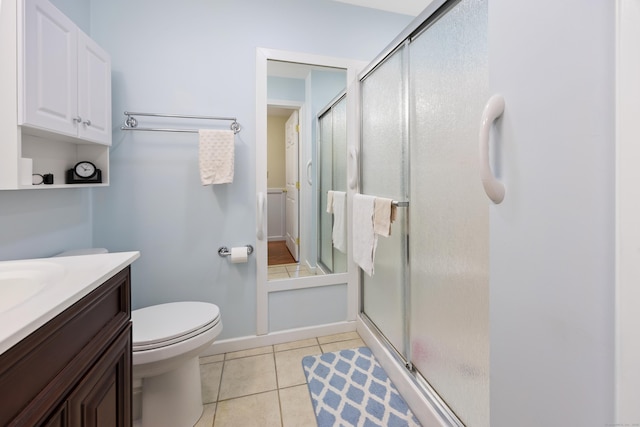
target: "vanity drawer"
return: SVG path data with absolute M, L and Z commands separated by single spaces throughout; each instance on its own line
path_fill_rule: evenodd
M 0 425 L 39 425 L 51 412 L 51 408 L 56 408 L 115 340 L 130 324 L 130 268 L 126 267 L 110 279 L 0 356 L 0 394 L 2 401 L 0 408 Z

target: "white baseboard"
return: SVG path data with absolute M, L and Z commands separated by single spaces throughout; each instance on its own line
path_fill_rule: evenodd
M 308 259 L 304 261 L 306 265 L 309 270 L 310 271 L 315 274 L 317 269 L 316 265 L 311 265 L 311 264 Z
M 356 321 L 346 321 L 337 323 L 273 332 L 265 335 L 251 336 L 222 340 L 214 342 L 210 347 L 201 354 L 201 357 L 214 355 L 231 352 L 278 344 L 321 336 L 354 331 L 356 330 Z
M 408 372 L 405 367 L 398 363 L 386 347 L 382 344 L 368 327 L 358 315 L 356 322 L 357 325 L 356 330 L 366 344 L 371 350 L 374 355 L 411 409 L 414 414 L 423 426 L 444 427 L 450 426 L 446 421 L 442 419 L 433 406 L 427 399 L 410 377 Z

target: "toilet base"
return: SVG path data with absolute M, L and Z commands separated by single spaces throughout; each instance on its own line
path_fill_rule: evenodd
M 193 427 L 202 415 L 203 410 L 199 361 L 198 357 L 193 357 L 177 368 L 164 374 L 143 378 L 142 383 L 142 427 Z

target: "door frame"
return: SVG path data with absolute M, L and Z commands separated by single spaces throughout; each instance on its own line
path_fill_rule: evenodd
M 359 141 L 359 88 L 357 78 L 358 74 L 367 64 L 366 62 L 345 58 L 327 56 L 257 47 L 256 52 L 256 144 L 255 164 L 256 176 L 256 243 L 255 248 L 256 270 L 256 335 L 265 335 L 269 333 L 269 293 L 324 286 L 347 284 L 347 322 L 355 321 L 358 313 L 359 289 L 357 268 L 349 257 L 348 272 L 344 273 L 268 281 L 267 271 L 266 203 L 260 203 L 266 199 L 267 187 L 266 173 L 267 137 L 267 60 L 273 60 L 346 69 L 347 75 L 347 122 L 353 124 L 348 126 L 347 137 L 348 150 L 357 148 Z M 357 188 L 348 188 L 347 216 L 351 213 L 351 199 Z M 347 177 L 357 176 L 357 166 L 349 162 Z M 348 247 L 352 244 L 349 234 Z
M 616 0 L 616 7 L 616 180 L 615 191 L 616 195 L 615 218 L 616 275 L 615 292 L 615 407 L 616 425 L 631 425 L 640 421 L 640 407 L 637 403 L 637 398 L 640 394 L 640 368 L 637 363 L 640 358 L 640 343 L 637 339 L 638 324 L 640 326 L 640 250 L 640 196 L 637 183 L 640 182 L 640 146 L 637 141 L 640 134 L 640 60 L 640 0 Z

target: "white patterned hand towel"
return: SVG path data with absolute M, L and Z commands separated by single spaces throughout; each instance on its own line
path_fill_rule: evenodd
M 234 133 L 230 130 L 223 130 L 201 129 L 199 132 L 199 158 L 200 176 L 202 185 L 221 184 L 233 182 L 234 168 Z
M 333 191 L 332 202 L 332 208 L 334 219 L 332 234 L 332 239 L 334 247 L 344 253 L 348 252 L 347 251 L 346 218 L 346 193 L 339 191 Z
M 353 201 L 353 259 L 363 270 L 367 274 L 370 276 L 374 273 L 374 264 L 375 252 L 377 244 L 377 236 L 374 232 L 373 218 L 375 197 L 355 193 Z

